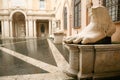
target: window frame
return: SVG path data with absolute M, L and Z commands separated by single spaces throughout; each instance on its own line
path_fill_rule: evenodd
M 74 28 L 80 28 L 81 26 L 81 0 L 74 0 L 74 9 L 73 7 L 74 12 L 73 10 L 74 14 L 73 12 L 74 18 Z

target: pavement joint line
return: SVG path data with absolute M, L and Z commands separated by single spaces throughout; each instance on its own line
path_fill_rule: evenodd
M 58 67 L 61 68 L 59 69 L 63 71 L 66 70 L 66 67 L 67 69 L 69 65 L 65 58 L 63 56 L 55 46 L 48 38 L 47 40 L 53 55 Z
M 23 55 L 15 51 L 2 47 L 0 47 L 0 51 L 1 50 L 7 53 L 8 54 L 9 54 L 17 58 L 22 60 L 35 66 L 42 69 L 47 71 L 51 73 L 57 72 L 61 72 L 60 69 L 55 66 L 48 64 L 39 60 L 37 60 L 33 58 Z

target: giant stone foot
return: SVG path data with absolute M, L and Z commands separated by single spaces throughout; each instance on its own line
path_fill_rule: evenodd
M 106 37 L 111 37 L 116 30 L 111 18 L 109 15 L 109 14 L 106 8 L 102 6 L 93 8 L 92 9 L 91 11 L 90 22 L 87 27 L 84 28 L 78 35 L 74 36 L 72 36 L 64 40 L 65 43 L 73 43 L 77 44 L 79 43 L 83 44 L 96 43 L 96 42 L 101 40 L 103 39 L 104 41 L 104 37 L 106 40 Z M 102 13 L 104 14 L 101 14 Z

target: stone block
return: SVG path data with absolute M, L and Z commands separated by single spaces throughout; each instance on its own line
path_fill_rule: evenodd
M 54 43 L 58 44 L 62 43 L 64 35 L 64 33 L 54 33 Z

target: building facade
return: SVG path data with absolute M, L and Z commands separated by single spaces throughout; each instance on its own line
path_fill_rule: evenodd
M 0 0 L 0 28 L 1 38 L 34 38 L 43 36 L 47 36 L 52 34 L 52 28 L 54 25 L 53 26 L 51 25 L 55 23 L 54 18 L 54 7 L 50 4 L 54 4 L 51 2 L 54 0 Z
M 89 13 L 89 12 L 86 6 L 89 1 L 92 1 L 94 7 L 95 6 L 101 6 L 101 5 L 106 7 L 108 9 L 109 13 L 112 18 L 113 22 L 114 22 L 116 27 L 116 31 L 112 36 L 112 41 L 115 42 L 120 42 L 120 36 L 119 38 L 120 32 L 120 21 L 119 17 L 120 13 L 119 10 L 120 12 L 120 1 L 118 0 L 113 0 L 115 1 L 111 0 L 59 0 L 61 1 L 57 0 L 56 1 L 57 5 L 56 3 L 55 17 L 58 22 L 60 25 L 61 26 L 57 26 L 65 32 L 66 36 L 74 35 L 77 34 L 84 28 L 89 24 L 89 18 L 90 20 Z
M 0 0 L 0 30 L 1 38 L 35 38 L 45 36 L 53 36 L 53 33 L 58 30 L 62 30 L 67 35 L 65 36 L 69 36 L 77 34 L 84 28 L 89 24 L 89 12 L 86 6 L 87 4 L 90 0 L 4 0 Z M 93 3 L 94 6 L 98 6 L 103 5 L 107 7 L 111 15 L 116 26 L 116 31 L 114 35 L 112 36 L 112 40 L 115 41 L 120 42 L 120 36 L 119 38 L 120 33 L 120 29 L 119 31 L 120 25 L 119 20 L 119 0 L 113 0 L 115 1 L 109 0 L 91 0 Z M 112 11 L 112 10 L 116 10 L 117 11 Z M 110 4 L 114 4 L 115 5 L 112 5 Z M 111 5 L 112 6 L 111 8 L 110 5 Z M 114 6 L 118 6 L 118 7 L 116 7 Z M 115 12 L 117 13 L 112 13 Z M 113 6 L 114 8 L 112 8 Z

